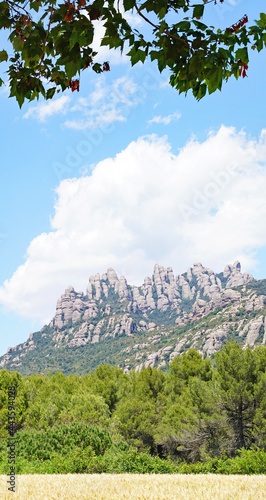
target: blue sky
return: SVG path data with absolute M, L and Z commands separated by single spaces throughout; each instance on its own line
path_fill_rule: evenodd
M 110 61 L 111 71 L 101 76 L 88 72 L 82 76 L 80 93 L 67 92 L 46 103 L 41 101 L 24 105 L 20 111 L 14 99 L 9 99 L 7 89 L 0 90 L 1 112 L 1 137 L 0 288 L 1 355 L 7 348 L 26 340 L 30 332 L 38 329 L 53 316 L 57 300 L 69 284 L 84 292 L 90 275 L 114 267 L 119 275 L 124 274 L 130 283 L 140 284 L 146 275 L 151 275 L 155 262 L 173 267 L 175 274 L 183 272 L 197 260 L 219 273 L 227 263 L 240 259 L 244 271 L 251 272 L 257 279 L 266 277 L 265 187 L 266 179 L 265 68 L 266 54 L 252 52 L 247 78 L 226 83 L 221 91 L 198 102 L 191 96 L 181 96 L 169 86 L 167 72 L 159 73 L 154 63 L 139 64 L 132 68 L 126 59 L 117 53 L 107 54 L 106 49 L 101 49 L 100 58 Z M 264 1 L 226 0 L 222 5 L 210 6 L 209 19 L 214 25 L 230 26 L 246 13 L 252 21 L 266 5 Z

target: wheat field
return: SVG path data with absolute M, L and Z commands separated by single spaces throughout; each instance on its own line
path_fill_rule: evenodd
M 68 474 L 64 475 L 16 475 L 16 493 L 7 491 L 7 476 L 0 476 L 0 496 L 1 500 L 19 499 L 24 500 L 157 500 L 266 500 L 266 476 L 262 475 L 228 475 L 208 474 L 204 475 L 162 474 Z

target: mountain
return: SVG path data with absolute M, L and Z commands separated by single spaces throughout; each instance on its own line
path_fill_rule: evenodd
M 231 265 L 227 265 L 222 273 L 216 274 L 210 269 L 197 262 L 184 273 L 175 277 L 171 267 L 165 268 L 156 263 L 152 277 L 146 277 L 142 286 L 130 286 L 122 275 L 119 279 L 114 270 L 110 268 L 102 276 L 98 274 L 90 277 L 86 293 L 76 292 L 72 286 L 68 287 L 57 303 L 55 316 L 50 323 L 37 332 L 31 333 L 28 340 L 22 344 L 8 349 L 7 353 L 0 358 L 0 367 L 20 372 L 24 375 L 60 371 L 67 374 L 72 373 L 83 374 L 95 368 L 101 363 L 120 366 L 126 372 L 133 368 L 137 371 L 148 366 L 166 369 L 173 358 L 192 347 L 205 356 L 212 357 L 229 339 L 233 339 L 244 347 L 266 344 L 266 280 L 257 281 L 248 273 L 241 274 L 241 266 L 238 261 Z

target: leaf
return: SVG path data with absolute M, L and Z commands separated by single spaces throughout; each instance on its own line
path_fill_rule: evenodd
M 204 10 L 204 5 L 196 5 L 195 7 L 194 5 L 193 14 L 193 19 L 194 17 L 198 19 L 199 19 L 203 16 Z
M 16 93 L 15 96 L 20 108 L 22 107 L 24 100 L 25 100 L 24 95 Z
M 54 88 L 50 88 L 47 92 L 46 95 L 46 99 L 52 99 L 55 93 L 56 89 L 56 87 L 52 87 Z
M 193 20 L 193 24 L 199 29 L 203 31 L 204 31 L 208 28 L 207 25 L 196 20 Z
M 40 3 L 38 1 L 34 1 L 30 3 L 30 7 L 36 12 L 38 12 L 40 7 Z
M 104 72 L 109 71 L 110 71 L 110 65 L 108 61 L 107 61 L 103 63 L 103 70 Z
M 89 16 L 91 21 L 96 20 L 98 20 L 100 18 L 100 14 L 101 15 L 99 10 L 95 8 L 90 8 L 89 12 Z
M 6 51 L 5 50 L 1 50 L 3 51 L 0 51 L 0 62 L 7 61 L 8 59 L 8 55 Z
M 198 91 L 197 95 L 197 99 L 199 100 L 205 96 L 206 94 L 207 89 L 207 85 L 204 83 L 205 84 L 201 84 Z
M 130 57 L 131 63 L 133 67 L 137 62 L 141 61 L 143 64 L 146 58 L 146 52 L 142 50 L 138 49 L 137 50 L 134 46 L 127 55 L 131 56 Z
M 237 60 L 241 60 L 241 62 L 246 63 L 250 62 L 249 61 L 248 52 L 246 47 L 237 50 L 235 56 Z
M 188 31 L 190 28 L 190 22 L 186 21 L 182 21 L 178 23 L 174 26 L 181 31 Z
M 134 8 L 135 6 L 135 0 L 123 0 L 123 4 L 125 11 L 127 11 Z

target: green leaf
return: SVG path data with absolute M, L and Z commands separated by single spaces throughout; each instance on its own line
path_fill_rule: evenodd
M 46 95 L 46 99 L 52 99 L 53 95 L 54 96 L 56 89 L 56 87 L 52 87 L 54 88 L 50 88 L 47 92 Z
M 15 96 L 20 108 L 21 108 L 25 99 L 23 94 L 20 94 L 16 93 Z
M 80 70 L 80 62 L 79 60 L 73 61 L 69 61 L 65 63 L 65 68 L 67 76 L 69 79 L 74 77 L 79 70 Z
M 125 9 L 125 11 L 127 11 L 134 8 L 135 4 L 135 0 L 123 0 L 123 4 Z
M 208 28 L 207 25 L 196 20 L 193 20 L 193 24 L 199 29 L 203 31 L 204 31 Z
M 197 99 L 199 100 L 205 96 L 206 94 L 207 89 L 207 85 L 204 83 L 205 84 L 201 84 L 198 91 L 197 95 Z
M 7 61 L 8 59 L 8 55 L 6 51 L 5 50 L 1 50 L 3 51 L 0 51 L 0 62 Z
M 40 7 L 40 3 L 36 1 L 34 1 L 30 3 L 30 7 L 36 12 L 38 12 Z
M 197 18 L 201 18 L 203 16 L 204 10 L 204 5 L 196 5 L 195 7 L 194 5 L 193 14 L 193 19 L 194 17 Z
M 141 61 L 143 64 L 146 58 L 146 52 L 142 50 L 138 49 L 137 50 L 134 46 L 127 55 L 131 56 L 130 57 L 131 63 L 133 67 L 137 62 Z
M 235 55 L 236 59 L 236 60 L 240 60 L 244 63 L 248 63 L 249 61 L 248 52 L 246 47 L 237 50 Z
M 190 28 L 190 22 L 186 21 L 182 21 L 178 23 L 175 26 L 178 30 L 183 31 L 188 31 Z

